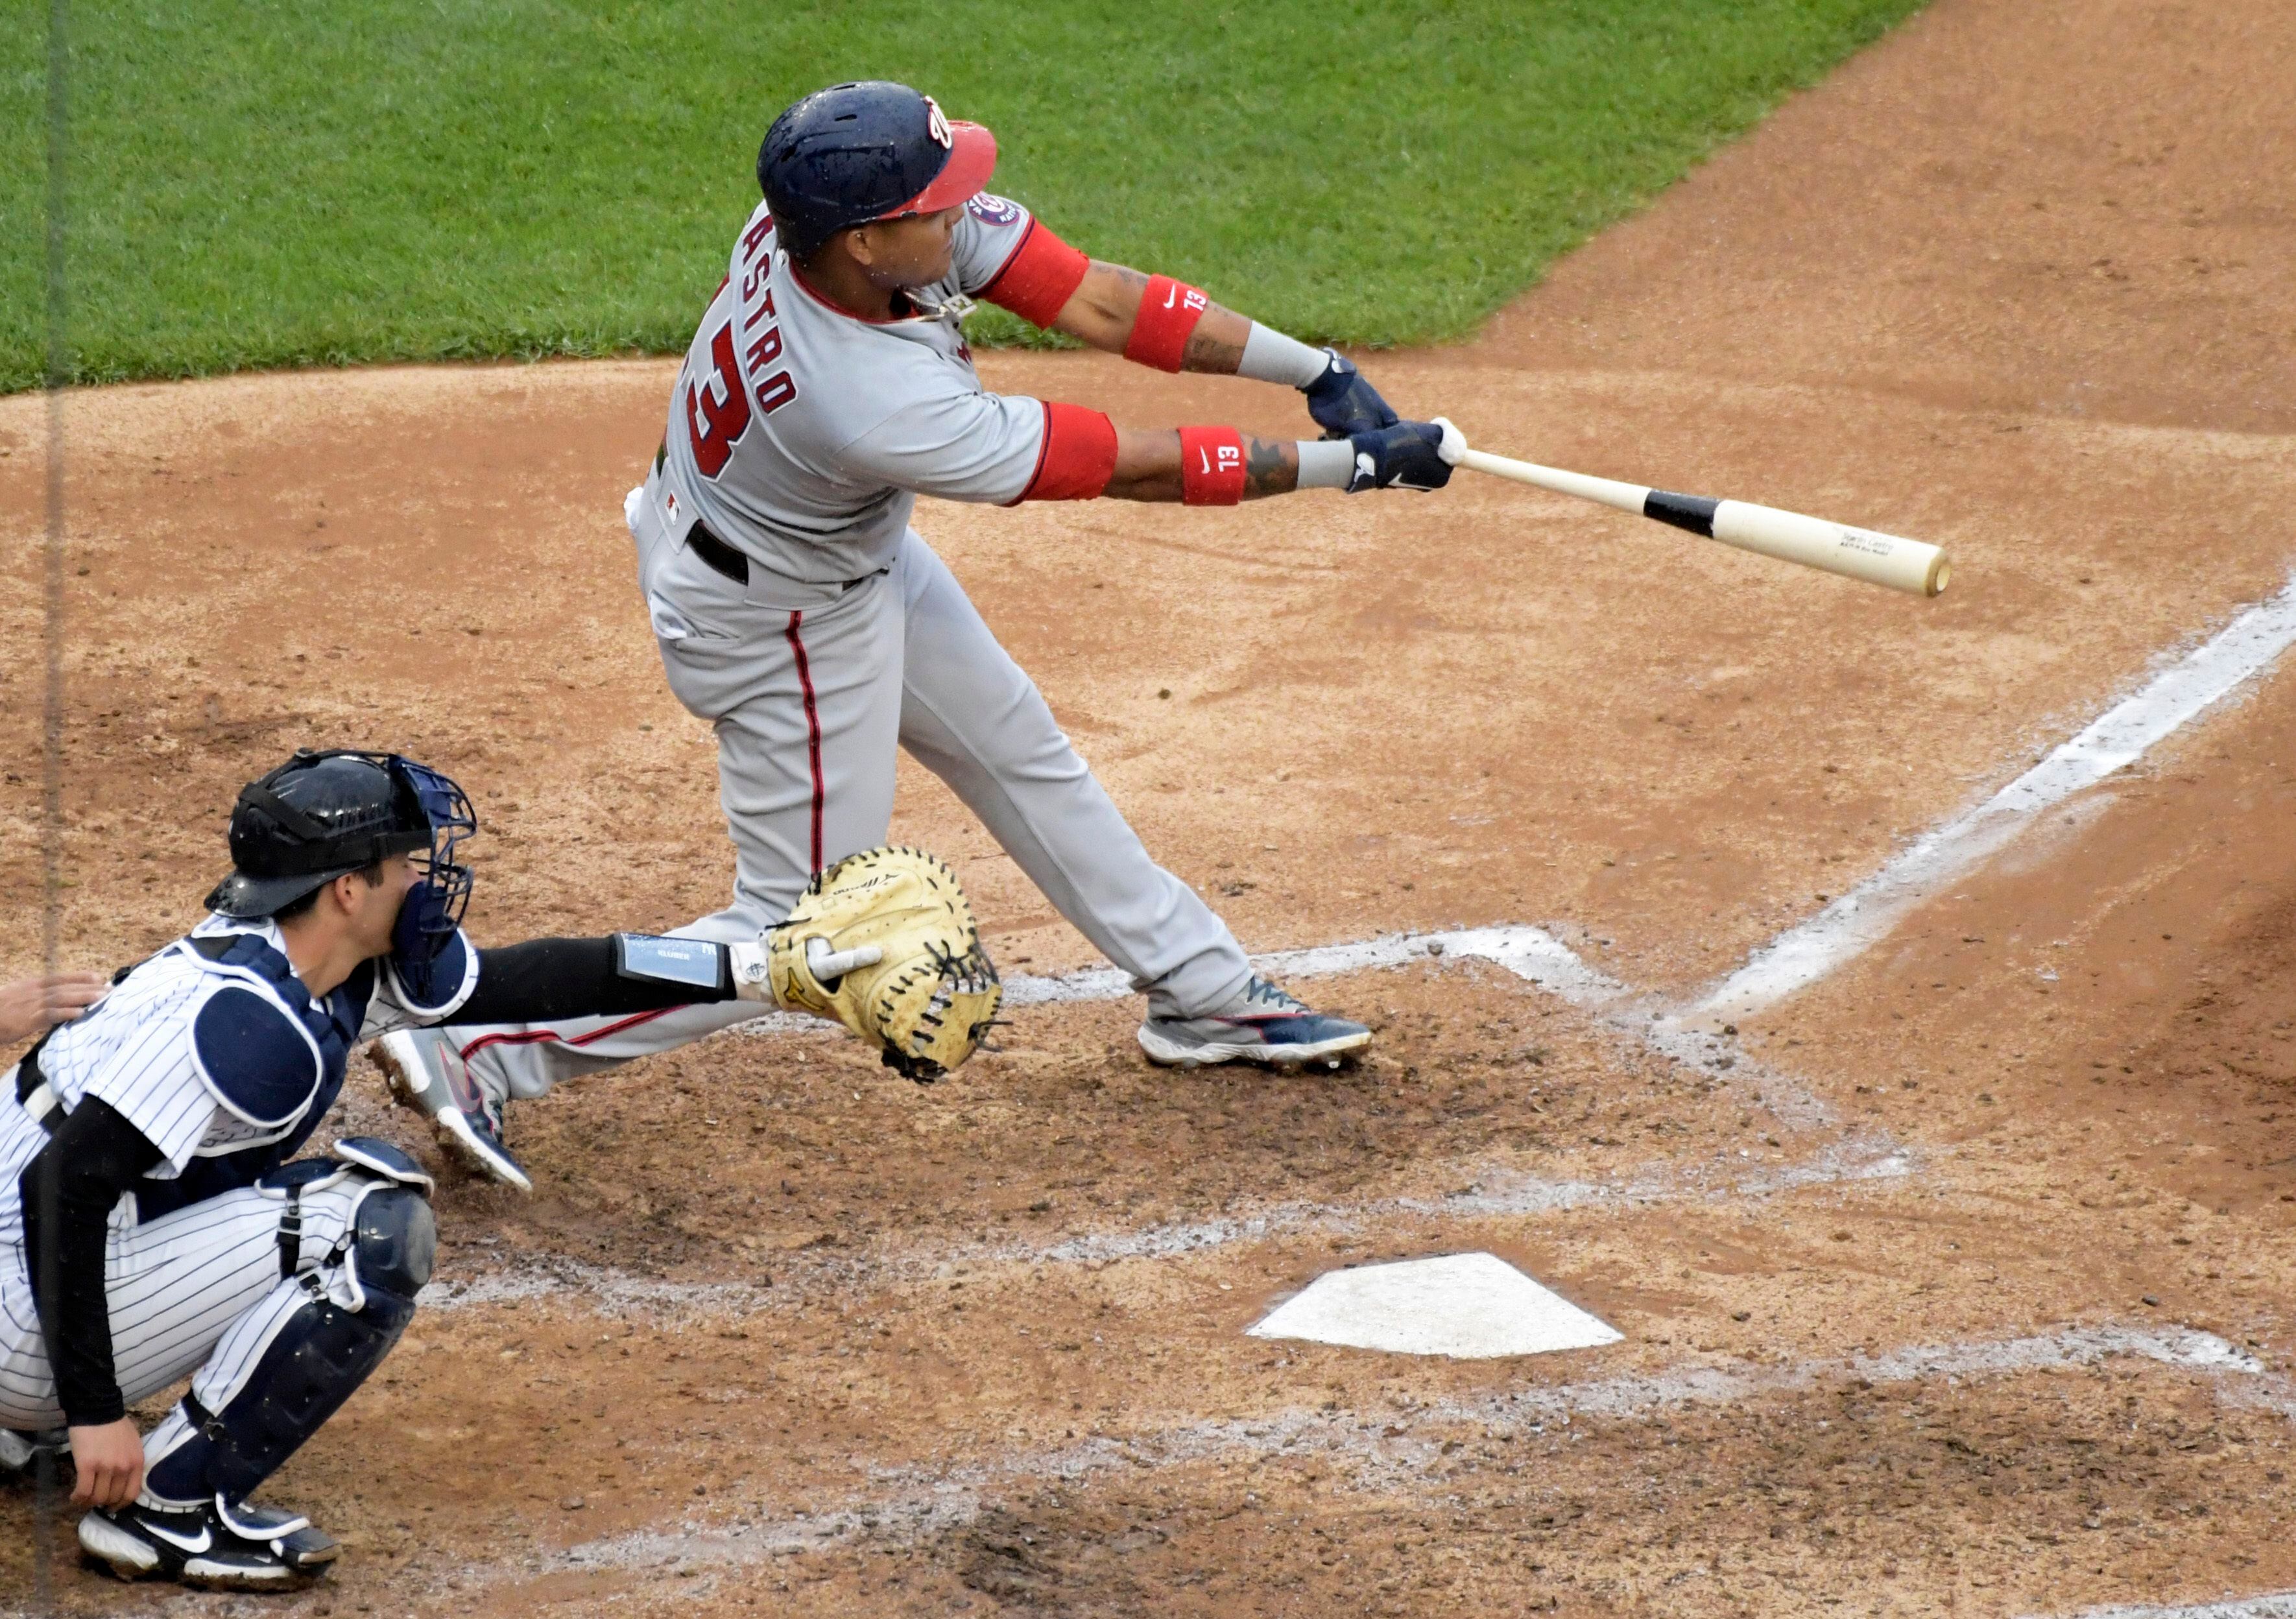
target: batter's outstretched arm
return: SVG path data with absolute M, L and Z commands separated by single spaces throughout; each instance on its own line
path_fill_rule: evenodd
M 1182 502 L 1192 491 L 1187 473 L 1189 448 L 1180 430 L 1151 431 L 1119 428 L 1114 468 L 1102 494 L 1107 497 L 1148 502 Z M 1290 441 L 1272 441 L 1239 434 L 1242 477 L 1236 498 L 1249 500 L 1294 491 L 1299 486 L 1301 445 Z M 1341 465 L 1352 460 L 1345 445 L 1337 446 Z M 1216 446 L 1201 459 L 1217 459 L 1220 449 Z M 1313 443 L 1306 448 L 1311 455 L 1324 447 Z
M 1113 428 L 1113 464 L 1097 495 L 1113 498 L 1198 505 L 1226 505 L 1309 488 L 1332 488 L 1355 492 L 1376 489 L 1433 489 L 1447 483 L 1450 468 L 1439 457 L 1440 431 L 1431 424 L 1402 422 L 1338 440 L 1265 440 L 1226 427 L 1193 427 L 1160 431 Z
M 1189 329 L 1179 339 L 1177 370 L 1218 374 L 1237 374 L 1256 323 L 1213 301 L 1197 290 L 1118 264 L 1094 259 L 1053 324 L 1055 328 L 1107 352 L 1126 354 L 1144 311 L 1152 325 L 1176 314 L 1190 320 Z M 1309 382 L 1324 368 L 1325 355 L 1296 342 L 1295 369 L 1308 370 Z M 1149 299 L 1153 285 L 1159 296 Z
M 1121 265 L 1091 259 L 1061 240 L 1038 220 L 1030 220 L 1021 244 L 984 288 L 980 295 L 1039 325 L 1067 333 L 1089 345 L 1165 371 L 1230 374 L 1292 386 L 1305 394 L 1309 414 L 1328 438 L 1336 440 L 1393 427 L 1399 418 L 1352 363 L 1329 349 L 1316 349 L 1213 302 L 1205 292 L 1161 275 L 1151 275 Z

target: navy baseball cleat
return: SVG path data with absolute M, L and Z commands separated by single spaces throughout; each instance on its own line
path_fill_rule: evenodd
M 1336 1068 L 1341 1056 L 1368 1044 L 1372 1031 L 1361 1023 L 1317 1013 L 1283 990 L 1255 975 L 1236 999 L 1218 1014 L 1183 1019 L 1150 1016 L 1138 1030 L 1138 1041 L 1150 1060 L 1160 1064 L 1193 1067 L 1237 1061 L 1286 1066 L 1322 1061 Z
M 91 1511 L 81 1520 L 77 1533 L 86 1558 L 127 1581 L 157 1576 L 209 1589 L 247 1590 L 277 1590 L 305 1583 L 324 1574 L 340 1552 L 338 1543 L 299 1516 L 248 1504 L 229 1505 L 219 1499 L 197 1508 L 170 1509 L 142 1505 Z
M 383 1073 L 396 1100 L 432 1120 L 443 1146 L 485 1175 L 524 1191 L 532 1190 L 532 1181 L 504 1144 L 503 1106 L 472 1078 L 451 1040 L 436 1029 L 420 1028 L 384 1034 L 370 1047 L 369 1056 Z

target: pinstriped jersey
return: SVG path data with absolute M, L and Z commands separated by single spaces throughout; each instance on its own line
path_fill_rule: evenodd
M 441 1021 L 466 1000 L 478 982 L 478 956 L 459 933 L 447 950 L 461 952 L 461 968 L 444 998 L 426 1006 L 408 990 L 387 957 L 369 963 L 326 998 L 309 998 L 284 966 L 284 943 L 275 924 L 211 916 L 186 937 L 138 965 L 81 1018 L 59 1027 L 39 1048 L 38 1069 L 67 1114 L 90 1097 L 103 1101 L 150 1141 L 163 1159 L 112 1212 L 115 1228 L 236 1186 L 250 1183 L 299 1146 L 335 1099 L 349 1046 L 401 1027 Z M 0 1097 L 0 1295 L 21 1286 L 26 1273 L 20 1178 L 48 1138 L 44 1126 L 16 1103 L 13 1069 Z M 269 964 L 272 970 L 209 957 L 191 946 L 194 940 L 234 945 L 234 955 Z
M 984 193 L 971 200 L 955 229 L 950 275 L 906 295 L 914 314 L 879 323 L 839 310 L 811 289 L 775 240 L 774 221 L 762 203 L 746 223 L 674 385 L 660 481 L 676 536 L 698 518 L 719 538 L 775 573 L 815 584 L 855 579 L 888 566 L 920 493 L 969 502 L 1015 502 L 1034 476 L 1045 441 L 1045 409 L 1035 399 L 996 395 L 982 388 L 960 324 L 972 296 L 990 285 L 1027 237 L 1030 217 L 1016 203 Z

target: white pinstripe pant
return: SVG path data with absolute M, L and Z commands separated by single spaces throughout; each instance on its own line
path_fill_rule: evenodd
M 106 1282 L 116 1379 L 130 1405 L 156 1393 L 198 1368 L 193 1392 L 209 1410 L 219 1410 L 234 1398 L 280 1328 L 311 1296 L 299 1283 L 282 1277 L 278 1236 L 284 1198 L 250 1188 L 219 1196 L 142 1225 L 114 1224 L 107 1241 Z M 0 1255 L 0 1426 L 36 1430 L 64 1422 L 27 1276 L 23 1249 Z M 305 1190 L 299 1269 L 318 1271 L 333 1293 L 341 1267 L 322 1265 L 351 1220 L 363 1183 L 353 1178 L 340 1186 Z M 180 1407 L 146 1440 L 146 1458 L 156 1459 L 176 1442 Z

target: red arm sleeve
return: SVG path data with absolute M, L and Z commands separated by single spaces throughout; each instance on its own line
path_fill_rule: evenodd
M 1090 262 L 1086 255 L 1066 243 L 1040 222 L 1032 219 L 1021 243 L 994 279 L 982 290 L 981 297 L 1041 327 L 1049 328 L 1085 276 Z
M 1103 492 L 1115 469 L 1118 445 L 1117 430 L 1105 414 L 1066 403 L 1045 402 L 1045 437 L 1037 469 L 1029 485 L 1015 501 L 1095 498 Z

